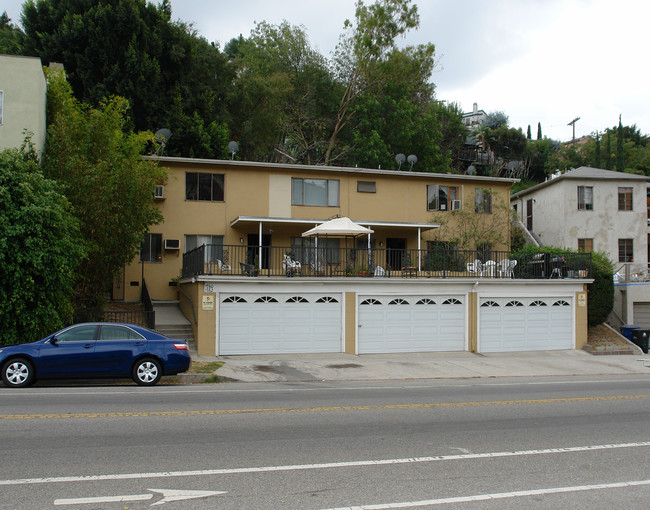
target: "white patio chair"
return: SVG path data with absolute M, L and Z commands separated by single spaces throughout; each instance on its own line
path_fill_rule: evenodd
M 287 276 L 292 276 L 296 273 L 301 273 L 302 268 L 300 262 L 294 259 L 288 254 L 283 254 L 283 269 Z
M 466 267 L 468 273 L 473 274 L 480 276 L 483 276 L 483 266 L 482 262 L 478 259 L 476 259 L 472 262 L 468 262 Z
M 518 262 L 516 260 L 504 259 L 498 264 L 498 270 L 500 278 L 514 278 L 514 268 Z

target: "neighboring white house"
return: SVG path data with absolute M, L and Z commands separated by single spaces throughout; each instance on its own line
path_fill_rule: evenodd
M 468 127 L 472 132 L 477 128 L 484 123 L 487 118 L 487 114 L 483 109 L 479 110 L 477 103 L 473 103 L 473 108 L 472 112 L 467 112 L 462 114 L 462 124 Z
M 616 284 L 616 298 L 614 312 L 611 321 L 614 325 L 633 324 L 650 328 L 650 281 L 646 281 L 649 259 L 648 192 L 650 180 L 647 176 L 631 174 L 587 167 L 581 167 L 556 176 L 542 183 L 512 195 L 511 204 L 528 232 L 542 245 L 607 253 L 620 277 Z
M 0 55 L 0 150 L 22 147 L 25 136 L 25 131 L 32 133 L 32 141 L 39 156 L 41 156 L 45 146 L 46 128 L 46 81 L 42 68 L 40 58 L 9 55 Z

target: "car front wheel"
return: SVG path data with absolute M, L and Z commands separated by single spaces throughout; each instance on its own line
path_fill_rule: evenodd
M 138 385 L 151 386 L 155 385 L 160 380 L 162 373 L 161 365 L 158 361 L 152 358 L 146 358 L 138 361 L 134 366 L 132 374 L 133 379 Z
M 2 380 L 5 385 L 11 387 L 25 387 L 30 385 L 35 381 L 34 370 L 32 363 L 25 359 L 13 359 L 4 364 L 2 368 Z

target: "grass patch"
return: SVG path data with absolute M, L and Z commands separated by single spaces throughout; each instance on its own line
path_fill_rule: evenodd
M 192 362 L 190 367 L 189 372 L 194 373 L 213 373 L 217 370 L 224 365 L 224 362 Z
M 205 383 L 219 383 L 221 382 L 218 376 L 217 375 L 213 375 L 211 376 L 206 378 L 202 381 L 200 382 Z

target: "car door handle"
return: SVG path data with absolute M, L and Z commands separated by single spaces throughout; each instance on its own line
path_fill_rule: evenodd
M 138 347 L 144 345 L 144 342 L 135 342 L 133 345 Z
M 93 344 L 84 344 L 84 346 L 82 346 L 86 349 L 89 349 L 93 347 L 95 345 Z

